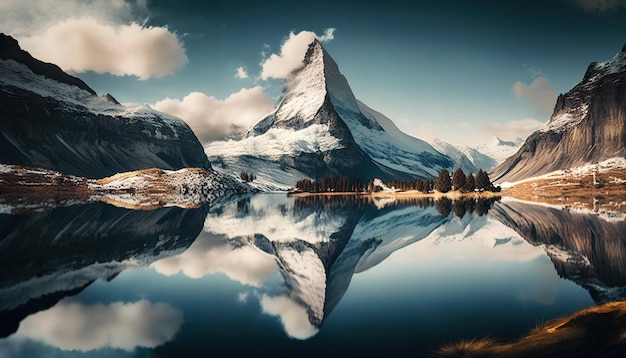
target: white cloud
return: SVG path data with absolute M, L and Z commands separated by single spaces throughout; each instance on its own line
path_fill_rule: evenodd
M 209 274 L 220 272 L 232 279 L 244 284 L 259 287 L 276 272 L 278 268 L 274 257 L 258 249 L 248 246 L 243 246 L 236 249 L 226 242 L 216 240 L 211 236 L 201 235 L 183 254 L 167 258 L 152 264 L 153 268 L 159 273 L 169 276 L 174 275 L 180 272 L 191 278 L 197 279 Z
M 516 96 L 526 101 L 537 115 L 544 116 L 549 116 L 552 112 L 557 98 L 557 94 L 552 87 L 547 78 L 543 77 L 537 77 L 528 86 L 520 81 L 515 82 L 513 86 L 513 91 Z
M 92 18 L 81 18 L 68 20 L 52 25 L 40 34 L 19 39 L 21 45 L 35 57 L 45 61 L 54 63 L 67 71 L 79 72 L 93 71 L 97 73 L 110 73 L 117 76 L 134 75 L 144 80 L 154 76 L 159 78 L 170 74 L 186 65 L 188 61 L 184 48 L 176 35 L 161 27 L 143 27 L 136 23 L 114 26 L 101 23 Z
M 261 306 L 264 313 L 271 315 L 278 316 L 280 319 L 286 332 L 290 337 L 302 340 L 307 339 L 315 335 L 318 331 L 318 329 L 310 323 L 306 309 L 296 303 L 288 297 L 286 296 L 271 297 L 264 294 L 261 300 Z
M 191 128 L 202 143 L 229 138 L 241 134 L 257 121 L 274 109 L 274 102 L 264 94 L 262 88 L 258 86 L 250 89 L 242 89 L 238 92 L 232 94 L 224 100 L 219 100 L 214 97 L 198 92 L 192 92 L 181 100 L 167 98 L 152 105 L 157 110 L 182 118 Z
M 117 302 L 109 304 L 93 304 L 89 305 L 68 300 L 63 300 L 51 309 L 37 313 L 28 317 L 21 322 L 16 336 L 42 341 L 63 350 L 74 350 L 87 351 L 106 347 L 110 347 L 131 350 L 137 347 L 156 347 L 172 339 L 179 330 L 183 322 L 183 313 L 166 304 L 159 303 L 153 304 L 145 300 L 132 303 Z
M 626 0 L 569 0 L 579 7 L 585 11 L 590 12 L 606 12 L 618 10 L 621 7 L 626 7 Z
M 43 0 L 28 2 L 12 0 L 6 0 L 0 6 L 0 27 L 5 29 L 20 42 L 21 46 L 35 57 L 47 62 L 53 62 L 66 71 L 75 72 L 93 71 L 99 73 L 109 73 L 119 76 L 131 75 L 144 79 L 169 75 L 186 65 L 188 61 L 183 44 L 177 35 L 165 27 L 144 27 L 141 23 L 145 22 L 148 12 L 145 0 L 132 1 L 116 0 L 101 0 L 81 1 L 75 0 L 47 1 Z
M 519 138 L 525 139 L 527 137 L 533 132 L 541 128 L 544 124 L 544 123 L 532 118 L 524 118 L 526 119 L 516 120 L 500 123 L 491 123 L 487 124 L 482 128 L 485 138 L 492 138 L 496 136 L 503 139 L 508 140 Z
M 236 69 L 235 78 L 242 79 L 248 78 L 248 75 L 246 69 L 243 67 L 239 67 Z
M 288 79 L 292 72 L 302 67 L 304 57 L 310 43 L 317 39 L 322 42 L 326 42 L 331 41 L 334 37 L 335 28 L 328 28 L 323 35 L 319 36 L 313 32 L 309 31 L 302 31 L 298 34 L 290 33 L 286 41 L 282 44 L 280 54 L 272 54 L 261 63 L 262 68 L 261 77 L 264 81 L 270 78 L 283 79 Z

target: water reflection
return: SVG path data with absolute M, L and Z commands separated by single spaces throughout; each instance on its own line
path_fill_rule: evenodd
M 588 290 L 596 303 L 602 303 L 626 299 L 626 221 L 593 213 L 576 211 L 554 206 L 529 204 L 513 200 L 508 200 L 495 206 L 491 213 L 497 220 L 514 229 L 530 244 L 542 247 L 551 259 L 560 276 L 571 280 Z
M 422 301 L 399 307 L 407 316 L 417 303 L 425 307 L 418 314 L 429 318 L 427 302 L 450 298 L 438 294 L 481 291 L 480 275 L 475 282 L 461 282 L 452 278 L 486 262 L 506 263 L 507 271 L 488 273 L 513 287 L 518 301 L 547 306 L 557 303 L 562 287 L 556 272 L 588 290 L 597 303 L 626 298 L 625 222 L 588 214 L 506 200 L 448 200 L 321 196 L 295 198 L 279 194 L 266 194 L 242 198 L 233 202 L 197 209 L 166 208 L 153 211 L 133 211 L 100 204 L 62 208 L 48 212 L 0 216 L 0 325 L 4 336 L 42 341 L 61 349 L 90 350 L 105 346 L 128 350 L 138 347 L 176 346 L 177 337 L 189 335 L 182 324 L 187 311 L 209 310 L 200 299 L 197 307 L 187 307 L 193 293 L 175 292 L 185 299 L 174 300 L 171 293 L 146 297 L 133 293 L 148 282 L 125 286 L 128 298 L 84 303 L 81 293 L 96 280 L 113 280 L 128 268 L 149 267 L 153 277 L 149 285 L 163 284 L 163 292 L 169 292 L 171 284 L 185 279 L 191 286 L 206 285 L 206 278 L 219 273 L 242 286 L 234 304 L 255 306 L 263 318 L 281 322 L 282 336 L 316 343 L 332 315 L 336 315 L 360 275 L 372 280 L 371 286 L 384 286 L 401 296 L 407 288 L 395 283 L 397 276 L 409 274 L 407 263 L 423 265 L 428 274 L 415 284 L 416 289 L 425 291 Z M 393 268 L 393 273 L 373 280 L 373 272 L 386 272 L 379 267 Z M 459 307 L 456 318 L 473 310 L 470 306 Z M 438 316 L 442 327 L 459 325 Z M 200 322 L 200 327 L 214 322 Z
M 22 319 L 30 314 L 53 306 L 65 296 L 77 294 L 97 279 L 111 280 L 124 270 L 135 267 L 145 266 L 164 257 L 180 254 L 189 246 L 202 230 L 206 209 L 185 210 L 177 208 L 168 208 L 151 211 L 134 211 L 98 203 L 89 205 L 65 207 L 46 212 L 14 215 L 0 215 L 0 305 L 0 336 L 5 336 L 14 332 Z
M 291 337 L 303 339 L 315 334 L 325 319 L 337 305 L 347 290 L 353 275 L 376 266 L 394 252 L 429 236 L 435 229 L 452 220 L 453 202 L 447 199 L 434 202 L 430 199 L 415 199 L 399 201 L 355 196 L 340 197 L 334 196 L 312 196 L 293 199 L 285 196 L 259 195 L 210 211 L 205 223 L 205 232 L 230 239 L 233 252 L 246 252 L 251 256 L 263 257 L 260 252 L 272 255 L 284 280 L 284 292 L 279 295 L 264 295 L 261 301 L 262 309 L 269 314 L 279 316 L 286 332 Z M 455 206 L 459 216 L 480 217 L 486 213 L 495 200 L 481 200 L 478 204 L 473 201 L 459 201 Z M 232 270 L 225 266 L 219 270 L 226 273 Z M 257 247 L 257 253 L 253 255 L 250 247 Z M 308 317 L 308 322 L 303 321 L 304 311 Z
M 51 309 L 31 315 L 22 321 L 15 337 L 20 338 L 28 338 L 41 341 L 64 350 L 73 350 L 88 351 L 106 347 L 117 348 L 125 350 L 132 350 L 137 347 L 156 347 L 172 339 L 179 330 L 183 320 L 182 312 L 166 304 L 160 303 L 151 303 L 146 300 L 130 303 L 116 302 L 108 304 L 86 304 L 66 299 L 61 301 Z

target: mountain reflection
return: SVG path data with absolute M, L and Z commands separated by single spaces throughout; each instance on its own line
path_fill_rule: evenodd
M 516 231 L 530 244 L 544 248 L 560 276 L 571 280 L 589 291 L 594 300 L 597 304 L 626 299 L 626 222 L 621 218 L 616 219 L 612 216 L 586 212 L 580 212 L 552 206 L 530 204 L 512 200 L 498 203 L 489 214 Z
M 251 276 L 253 266 L 268 254 L 274 257 L 278 270 L 284 281 L 284 292 L 279 295 L 262 295 L 261 304 L 264 312 L 279 317 L 288 335 L 294 338 L 305 339 L 316 333 L 317 329 L 337 305 L 347 290 L 353 275 L 376 266 L 394 252 L 427 237 L 435 230 L 453 218 L 452 211 L 462 217 L 466 215 L 481 216 L 487 212 L 495 200 L 459 201 L 423 199 L 394 200 L 390 198 L 375 198 L 356 196 L 310 196 L 291 198 L 280 195 L 258 195 L 210 211 L 205 222 L 205 231 L 218 238 L 221 244 L 204 244 L 211 250 L 198 249 L 203 252 L 199 257 L 215 257 L 210 251 L 223 250 L 225 243 L 229 243 L 233 253 L 239 252 L 251 258 L 252 265 L 246 276 Z M 233 273 L 234 264 L 226 263 L 220 271 L 243 283 L 253 283 L 258 287 L 259 280 L 242 280 Z M 163 271 L 162 267 L 178 259 L 170 258 L 153 265 L 159 271 Z M 256 255 L 249 248 L 256 248 Z M 223 253 L 222 258 L 231 256 Z
M 570 279 L 590 292 L 597 303 L 626 298 L 626 222 L 614 218 L 507 200 L 461 200 L 356 196 L 325 196 L 291 197 L 281 194 L 260 194 L 213 206 L 190 210 L 167 208 L 151 211 L 135 211 L 99 204 L 60 208 L 47 212 L 0 216 L 0 325 L 2 336 L 10 335 L 42 341 L 62 349 L 88 350 L 106 346 L 129 350 L 135 347 L 154 347 L 172 339 L 182 324 L 182 312 L 173 305 L 140 301 L 87 304 L 72 298 L 98 279 L 111 280 L 128 268 L 149 266 L 161 278 L 181 274 L 195 280 L 218 272 L 251 289 L 238 297 L 241 302 L 256 298 L 263 314 L 276 317 L 289 337 L 303 340 L 314 336 L 345 295 L 355 274 L 367 271 L 386 261 L 387 265 L 410 250 L 413 259 L 431 260 L 448 245 L 461 248 L 459 262 L 471 255 L 473 260 L 517 262 L 530 262 L 542 257 L 552 276 L 535 279 L 537 292 L 525 292 L 526 298 L 540 304 L 551 304 L 558 292 L 553 281 L 559 281 L 543 252 L 549 256 L 559 276 Z M 68 325 L 60 336 L 47 329 L 63 323 Z M 131 324 L 120 317 L 141 314 Z M 122 325 L 133 331 L 119 336 Z M 40 326 L 44 320 L 52 326 Z
M 145 266 L 161 258 L 182 253 L 200 233 L 207 209 L 184 210 L 177 208 L 167 208 L 151 211 L 136 211 L 123 209 L 100 203 L 87 205 L 65 207 L 46 212 L 11 215 L 0 215 L 0 315 L 0 336 L 5 336 L 14 332 L 22 319 L 32 313 L 52 307 L 65 296 L 77 294 L 97 279 L 110 280 L 124 270 L 132 267 Z

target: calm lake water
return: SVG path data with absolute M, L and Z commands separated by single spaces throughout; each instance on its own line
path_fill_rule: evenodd
M 419 356 L 458 339 L 489 336 L 504 340 L 519 337 L 543 322 L 597 304 L 626 298 L 626 223 L 623 218 L 593 213 L 584 213 L 510 200 L 473 202 L 368 200 L 351 197 L 293 198 L 283 194 L 261 194 L 224 204 L 194 209 L 165 208 L 152 211 L 134 211 L 103 204 L 92 204 L 17 215 L 0 215 L 0 357 L 51 357 L 292 356 Z

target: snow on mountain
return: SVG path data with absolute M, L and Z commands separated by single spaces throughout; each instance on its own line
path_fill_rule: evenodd
M 476 173 L 478 168 L 474 164 L 459 147 L 450 144 L 436 137 L 431 143 L 432 146 L 441 153 L 446 155 L 453 159 L 455 163 L 454 169 L 460 168 L 466 173 Z M 468 150 L 471 148 L 465 147 L 464 148 Z
M 450 168 L 450 162 L 426 142 L 411 136 L 401 131 L 389 118 L 357 101 L 357 105 L 363 115 L 369 119 L 369 123 L 377 123 L 383 130 L 373 130 L 362 123 L 357 121 L 347 121 L 356 142 L 377 162 L 393 169 L 415 175 L 421 175 L 436 176 L 442 167 Z M 440 164 L 447 162 L 447 167 Z
M 440 152 L 452 158 L 456 163 L 455 168 L 460 167 L 465 173 L 474 173 L 481 169 L 488 171 L 492 169 L 516 152 L 523 143 L 522 139 L 518 138 L 514 141 L 505 141 L 495 136 L 491 141 L 485 143 L 474 148 L 464 145 L 452 145 L 438 138 L 434 139 L 431 145 Z
M 340 72 L 338 66 L 318 41 L 313 41 L 304 57 L 303 67 L 294 73 L 292 78 L 287 81 L 285 96 L 276 110 L 249 129 L 243 139 L 238 141 L 214 142 L 204 148 L 211 160 L 223 164 L 222 170 L 232 173 L 242 167 L 241 161 L 251 164 L 249 158 L 259 158 L 261 165 L 250 168 L 254 172 L 263 170 L 263 162 L 275 163 L 287 173 L 298 172 L 312 178 L 319 178 L 329 175 L 359 176 L 370 179 L 377 177 L 392 178 L 435 177 L 441 168 L 452 168 L 452 162 L 425 142 L 401 132 L 388 118 L 357 101 L 345 78 Z M 265 178 L 258 176 L 271 182 L 278 182 L 279 178 Z M 291 185 L 299 178 L 295 177 Z
M 488 170 L 493 168 L 504 161 L 509 157 L 517 152 L 524 142 L 524 140 L 520 138 L 517 138 L 513 141 L 509 141 L 503 140 L 495 136 L 492 140 L 476 147 L 476 151 L 494 160 L 490 162 L 488 161 L 484 162 L 485 164 L 490 163 L 491 165 L 489 169 L 484 168 L 482 169 Z

